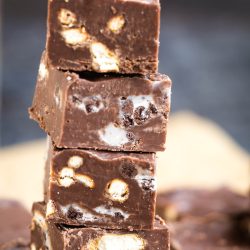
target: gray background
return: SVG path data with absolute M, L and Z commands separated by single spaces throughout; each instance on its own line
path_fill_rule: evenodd
M 234 137 L 237 142 L 250 151 L 250 29 L 250 0 L 162 0 L 162 17 L 160 63 L 160 72 L 169 74 L 174 83 L 172 112 L 188 109 L 215 121 Z M 1 118 L 0 144 L 4 146 L 19 142 L 42 137 L 44 134 L 35 123 L 28 119 L 27 108 L 31 104 L 41 52 L 45 44 L 46 16 L 46 0 L 4 0 L 2 14 L 3 43 L 2 47 L 3 63 L 1 110 Z

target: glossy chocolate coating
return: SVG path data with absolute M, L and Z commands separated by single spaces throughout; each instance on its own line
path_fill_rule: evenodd
M 147 76 L 130 76 L 124 77 L 120 75 L 109 75 L 86 73 L 79 74 L 60 71 L 48 64 L 45 55 L 40 65 L 38 81 L 32 107 L 30 111 L 31 118 L 37 121 L 42 128 L 50 135 L 53 142 L 58 148 L 89 148 L 101 150 L 122 151 L 136 151 L 151 152 L 164 151 L 165 147 L 168 120 L 170 108 L 171 82 L 167 76 L 159 74 Z
M 79 250 L 87 249 L 91 250 L 98 249 L 116 249 L 151 250 L 153 249 L 158 250 L 169 250 L 169 232 L 168 228 L 160 218 L 156 218 L 154 224 L 154 229 L 137 231 L 116 230 L 96 228 L 75 227 L 55 224 L 45 219 L 45 211 L 46 207 L 44 203 L 35 203 L 33 206 L 33 218 L 31 236 L 31 247 L 32 245 L 38 249 L 45 250 L 47 246 L 54 250 L 68 250 L 72 249 Z
M 159 32 L 160 24 L 160 5 L 159 0 L 92 0 L 70 1 L 54 0 L 49 2 L 48 11 L 48 23 L 47 46 L 49 59 L 53 66 L 66 70 L 85 71 L 130 73 L 154 73 L 158 71 Z
M 155 154 L 151 153 L 129 153 L 107 152 L 89 150 L 69 149 L 58 150 L 51 146 L 49 151 L 49 155 L 46 166 L 45 183 L 45 199 L 49 206 L 48 211 L 50 211 L 47 217 L 56 222 L 71 225 L 83 225 L 95 227 L 122 229 L 148 229 L 152 228 L 155 214 L 155 198 L 156 194 L 155 179 Z
M 29 227 L 31 216 L 29 212 L 19 203 L 17 201 L 7 200 L 0 200 L 0 238 L 0 249 L 6 250 L 23 249 L 28 249 L 30 239 L 29 234 Z

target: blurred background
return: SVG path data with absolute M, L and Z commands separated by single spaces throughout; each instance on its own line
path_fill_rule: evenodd
M 168 74 L 174 81 L 172 111 L 191 110 L 214 121 L 227 131 L 238 143 L 248 151 L 250 150 L 250 23 L 250 0 L 162 0 L 162 16 L 160 62 L 160 72 Z M 2 13 L 1 17 L 2 35 L 2 87 L 1 110 L 1 129 L 0 133 L 1 147 L 38 138 L 44 137 L 44 133 L 39 129 L 35 122 L 29 120 L 27 110 L 32 100 L 40 57 L 45 45 L 46 15 L 46 9 L 47 1 L 21 0 L 2 0 Z

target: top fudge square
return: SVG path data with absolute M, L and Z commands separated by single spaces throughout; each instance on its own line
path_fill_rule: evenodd
M 130 74 L 135 73 L 145 74 L 148 73 L 154 73 L 158 71 L 159 29 L 160 25 L 160 5 L 159 0 L 57 0 L 49 0 L 47 47 L 49 60 L 53 66 L 64 70 L 106 72 L 114 72 Z

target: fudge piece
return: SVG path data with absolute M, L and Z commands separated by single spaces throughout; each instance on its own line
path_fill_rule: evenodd
M 25 249 L 25 247 L 28 247 L 30 239 L 29 234 L 29 226 L 31 218 L 30 214 L 19 202 L 11 200 L 0 200 L 0 238 L 0 249 Z
M 158 195 L 157 200 L 157 213 L 162 217 L 167 220 L 179 220 L 186 217 L 202 217 L 208 215 L 212 213 L 220 213 L 227 214 L 231 215 L 250 208 L 250 199 L 247 197 L 234 192 L 229 189 L 225 187 L 224 187 L 211 191 L 212 190 L 199 189 L 179 189 L 165 192 Z
M 160 18 L 160 5 L 159 0 L 89 0 L 81 0 L 70 1 L 54 0 L 49 2 L 47 45 L 48 57 L 53 66 L 66 70 L 83 71 L 108 72 L 135 73 L 157 73 L 158 67 L 159 34 Z
M 238 233 L 237 228 L 232 220 L 230 216 L 225 216 L 221 214 L 213 215 L 210 214 L 209 216 L 192 218 L 187 218 L 181 221 L 173 223 L 171 233 L 171 250 L 198 250 L 202 249 L 209 250 L 211 249 L 216 250 L 250 250 L 250 242 L 245 239 Z
M 152 229 L 155 212 L 155 198 L 156 194 L 155 181 L 155 154 L 151 153 L 129 153 L 107 152 L 77 149 L 67 149 L 59 150 L 50 145 L 48 160 L 46 164 L 45 185 L 45 199 L 47 203 L 47 217 L 55 222 L 71 225 L 83 225 L 95 227 L 122 229 Z
M 46 63 L 46 55 L 44 54 L 40 67 L 38 81 L 32 107 L 30 111 L 31 118 L 37 121 L 42 128 L 50 135 L 54 144 L 60 148 L 89 148 L 102 150 L 123 151 L 137 151 L 152 152 L 163 151 L 165 147 L 167 125 L 170 108 L 171 81 L 167 76 L 163 75 L 138 76 L 136 75 L 124 77 L 123 76 L 86 73 L 79 74 L 61 71 Z
M 38 249 L 68 250 L 73 249 L 79 250 L 83 249 L 94 250 L 151 250 L 153 249 L 158 250 L 169 250 L 169 232 L 168 228 L 160 218 L 156 218 L 154 224 L 154 229 L 149 230 L 133 231 L 106 229 L 97 228 L 75 227 L 57 224 L 45 219 L 46 204 L 42 203 L 35 203 L 33 206 L 33 218 L 31 228 L 31 250 Z

